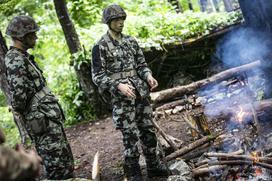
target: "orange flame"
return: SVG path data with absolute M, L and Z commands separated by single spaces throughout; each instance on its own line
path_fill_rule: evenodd
M 257 167 L 255 170 L 255 176 L 259 176 L 263 174 L 263 172 L 261 168 Z

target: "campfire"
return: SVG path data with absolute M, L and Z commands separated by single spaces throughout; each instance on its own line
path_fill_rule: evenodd
M 158 131 L 166 141 L 171 151 L 163 159 L 169 163 L 174 160 L 181 159 L 185 161 L 191 169 L 192 177 L 199 180 L 207 180 L 211 179 L 220 180 L 271 180 L 270 175 L 272 168 L 271 148 L 265 142 L 270 139 L 272 134 L 265 132 L 265 125 L 260 121 L 260 117 L 264 116 L 267 110 L 271 109 L 272 100 L 257 101 L 255 92 L 251 90 L 248 79 L 257 79 L 254 81 L 260 81 L 259 76 L 248 77 L 246 72 L 255 67 L 259 67 L 259 61 L 224 71 L 207 79 L 192 83 L 192 84 L 158 92 L 152 95 L 152 98 L 155 103 L 155 118 L 164 117 L 174 114 L 180 114 L 182 121 L 187 123 L 188 128 L 194 141 L 185 146 L 180 139 L 179 140 L 165 133 L 155 121 L 154 123 Z M 199 94 L 194 94 L 195 90 L 205 86 L 206 90 Z M 179 99 L 168 102 L 172 97 L 179 97 Z M 207 90 L 208 84 L 211 88 Z M 164 101 L 168 103 L 161 103 Z

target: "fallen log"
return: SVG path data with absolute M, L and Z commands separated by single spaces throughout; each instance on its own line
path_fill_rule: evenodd
M 157 92 L 151 93 L 151 99 L 155 105 L 161 102 L 166 102 L 174 98 L 181 96 L 185 94 L 191 93 L 204 86 L 213 83 L 226 79 L 236 74 L 252 70 L 252 69 L 260 66 L 261 62 L 259 60 L 254 62 L 237 67 L 229 69 L 214 75 L 211 77 L 183 86 L 179 86 L 161 91 Z
M 203 145 L 208 142 L 213 140 L 219 136 L 219 134 L 215 134 L 217 135 L 209 135 L 202 138 L 182 148 L 174 152 L 166 157 L 165 158 L 166 161 L 169 161 L 181 156 L 193 150 L 198 147 Z

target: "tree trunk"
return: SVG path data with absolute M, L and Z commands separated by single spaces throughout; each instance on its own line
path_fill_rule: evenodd
M 200 80 L 196 82 L 194 82 L 188 85 L 183 86 L 179 86 L 161 91 L 157 92 L 151 93 L 151 98 L 154 104 L 156 104 L 162 102 L 166 102 L 170 100 L 186 94 L 194 92 L 198 89 L 206 85 L 220 81 L 231 77 L 242 72 L 251 70 L 254 68 L 261 66 L 261 62 L 260 61 L 256 61 L 251 63 L 237 67 L 226 70 L 206 79 Z
M 191 11 L 195 10 L 193 9 L 193 5 L 191 0 L 188 0 L 188 4 L 189 10 L 193 10 Z
M 78 35 L 75 28 L 73 23 L 69 16 L 65 0 L 54 0 L 55 9 L 60 23 L 62 27 L 69 50 L 72 55 L 74 55 L 77 53 L 83 53 L 82 47 L 81 47 Z M 84 93 L 87 99 L 87 102 L 92 103 L 95 108 L 97 114 L 102 114 L 106 112 L 101 109 L 102 102 L 98 100 L 96 94 L 95 87 L 92 81 L 91 74 L 91 70 L 90 63 L 89 63 L 85 61 L 78 62 L 78 60 L 74 60 L 74 67 L 77 77 L 77 78 Z
M 176 12 L 178 13 L 182 13 L 183 11 L 183 9 L 179 1 L 180 0 L 168 0 L 169 3 L 174 6 Z
M 4 39 L 2 35 L 2 33 L 0 30 L 0 87 L 2 92 L 4 93 L 8 106 L 11 106 L 11 101 L 10 94 L 7 81 L 6 73 L 6 69 L 4 61 L 4 58 L 7 51 L 8 50 Z M 22 117 L 18 116 L 15 116 L 13 113 L 13 118 L 18 128 L 20 134 L 21 140 L 22 143 L 25 144 L 28 137 L 28 135 L 23 125 L 22 124 L 23 122 Z

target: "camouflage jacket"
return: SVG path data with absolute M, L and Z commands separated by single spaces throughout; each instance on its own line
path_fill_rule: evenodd
M 122 34 L 122 39 L 121 43 L 113 39 L 108 32 L 93 46 L 92 52 L 92 77 L 94 82 L 98 87 L 104 91 L 109 91 L 113 97 L 126 97 L 117 89 L 118 83 L 125 83 L 132 84 L 136 89 L 140 96 L 144 98 L 149 96 L 149 88 L 146 82 L 148 74 L 151 74 L 151 70 L 147 66 L 143 53 L 135 39 L 129 36 Z M 134 71 L 136 73 L 129 76 L 113 76 L 121 73 Z
M 5 57 L 5 62 L 7 79 L 11 96 L 11 104 L 13 109 L 18 112 L 23 113 L 29 106 L 29 104 L 35 93 L 42 89 L 46 84 L 45 79 L 42 74 L 42 70 L 38 66 L 34 60 L 33 56 L 28 54 L 28 53 L 14 47 L 11 47 L 7 53 Z

